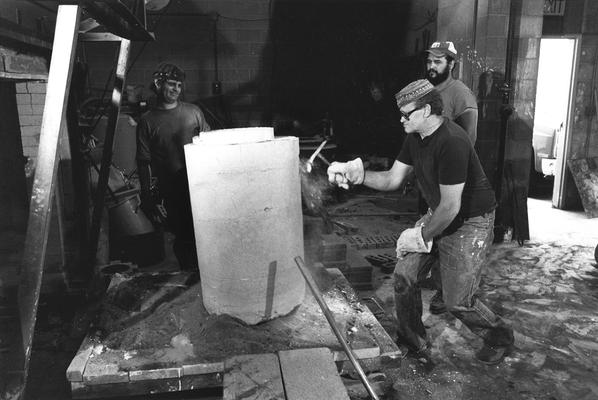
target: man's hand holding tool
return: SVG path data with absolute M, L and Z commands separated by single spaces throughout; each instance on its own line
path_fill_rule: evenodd
M 327 171 L 329 182 L 345 189 L 349 189 L 349 184 L 363 184 L 365 177 L 365 170 L 361 158 L 357 158 L 355 159 L 344 163 L 336 162 L 331 163 Z

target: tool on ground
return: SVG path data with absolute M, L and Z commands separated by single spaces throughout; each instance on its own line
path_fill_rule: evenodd
M 380 400 L 370 384 L 362 368 L 358 362 L 352 350 L 349 346 L 336 324 L 334 318 L 312 276 L 311 273 L 304 263 L 300 256 L 294 258 L 294 259 L 311 291 L 319 305 L 331 328 L 338 340 L 347 356 L 358 374 L 360 379 L 371 398 L 375 400 Z
M 341 228 L 344 232 L 345 233 L 349 234 L 358 232 L 359 228 L 351 223 L 338 221 L 331 218 L 330 221 L 333 224 Z M 329 214 L 327 218 L 330 218 Z
M 308 173 L 312 173 L 311 172 L 313 168 L 313 163 L 316 157 L 322 150 L 328 141 L 329 140 L 324 140 L 306 162 L 306 169 Z

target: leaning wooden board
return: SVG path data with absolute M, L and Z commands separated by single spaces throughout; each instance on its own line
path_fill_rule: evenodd
M 587 216 L 590 218 L 594 218 L 598 217 L 598 157 L 590 157 L 572 160 L 568 160 L 568 164 L 581 198 L 582 204 Z
M 222 352 L 220 359 L 203 359 L 201 348 L 195 349 L 193 357 L 179 358 L 185 348 L 167 348 L 131 350 L 123 349 L 111 349 L 104 345 L 101 340 L 87 337 L 67 370 L 67 378 L 71 384 L 72 398 L 85 398 L 171 392 L 222 386 L 224 361 L 233 356 L 263 352 L 249 344 L 247 349 L 237 350 L 233 354 Z M 347 337 L 358 359 L 365 360 L 378 359 L 382 357 L 398 358 L 401 352 L 367 307 L 359 303 L 357 295 L 339 270 L 330 269 L 323 272 L 333 284 L 323 296 L 327 302 L 334 303 L 332 309 L 338 324 L 350 333 Z M 288 335 L 288 345 L 273 349 L 274 352 L 304 348 L 326 347 L 331 349 L 335 362 L 343 362 L 347 359 L 313 297 L 308 293 L 303 304 L 291 314 L 259 325 L 273 325 L 269 329 L 280 329 L 280 335 Z M 347 319 L 343 312 L 336 314 L 334 310 L 353 309 L 351 318 Z M 301 333 L 315 327 L 319 330 L 317 335 Z M 306 341 L 306 336 L 318 336 L 316 340 Z M 304 326 L 307 320 L 310 326 Z

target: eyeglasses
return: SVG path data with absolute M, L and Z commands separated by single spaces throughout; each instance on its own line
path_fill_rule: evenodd
M 412 114 L 416 111 L 421 109 L 421 107 L 417 108 L 416 108 L 406 113 L 402 111 L 399 110 L 401 117 L 408 121 L 410 118 L 411 114 Z

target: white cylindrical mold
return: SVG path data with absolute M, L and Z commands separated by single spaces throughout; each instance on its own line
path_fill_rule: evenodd
M 253 324 L 287 314 L 302 302 L 305 289 L 304 281 L 293 259 L 304 254 L 299 169 L 299 143 L 296 137 L 274 138 L 272 128 L 246 128 L 214 131 L 203 134 L 191 144 L 185 145 L 185 152 L 204 305 L 210 313 L 231 315 L 249 324 Z

